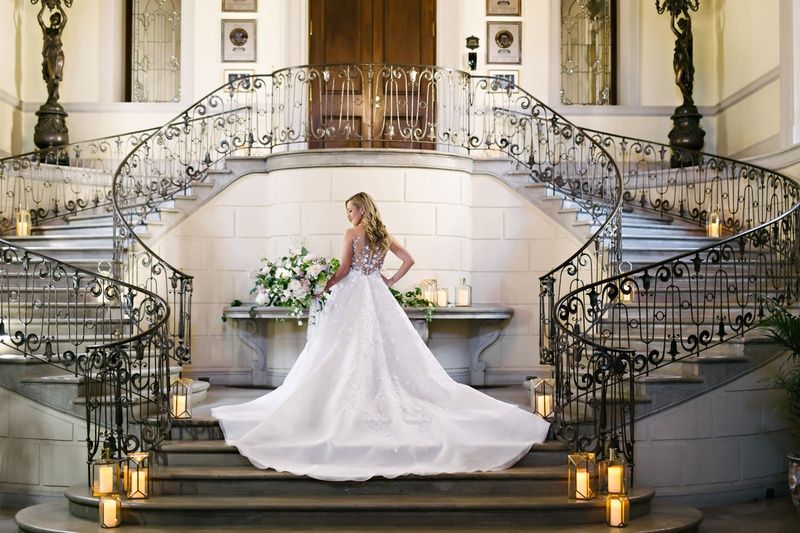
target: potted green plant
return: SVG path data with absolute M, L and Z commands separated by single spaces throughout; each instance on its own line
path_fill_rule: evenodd
M 785 394 L 780 404 L 784 409 L 787 417 L 793 421 L 796 427 L 800 427 L 800 316 L 785 309 L 774 309 L 774 314 L 762 321 L 761 326 L 768 328 L 768 337 L 787 351 L 787 358 L 782 364 L 776 380 L 776 386 L 784 390 Z M 789 460 L 788 479 L 790 495 L 796 508 L 800 511 L 800 453 L 791 453 L 787 456 Z M 797 433 L 794 437 L 800 437 Z

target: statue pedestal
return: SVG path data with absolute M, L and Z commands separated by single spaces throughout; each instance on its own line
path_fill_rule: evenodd
M 40 161 L 46 163 L 65 165 L 69 165 L 69 158 L 67 153 L 57 149 L 69 143 L 68 129 L 66 123 L 67 114 L 61 105 L 56 102 L 45 102 L 36 113 L 38 120 L 34 132 L 34 144 L 41 150 Z
M 674 125 L 669 134 L 670 146 L 674 149 L 670 160 L 672 169 L 699 164 L 701 159 L 698 154 L 683 151 L 698 151 L 703 148 L 705 132 L 700 125 L 701 115 L 694 104 L 684 104 L 676 109 L 671 117 Z

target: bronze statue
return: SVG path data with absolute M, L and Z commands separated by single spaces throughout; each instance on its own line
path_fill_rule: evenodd
M 656 0 L 656 7 L 659 14 L 668 11 L 671 17 L 671 28 L 676 38 L 674 50 L 673 63 L 676 84 L 681 92 L 683 101 L 672 116 L 674 126 L 669 134 L 670 144 L 674 149 L 670 159 L 673 167 L 682 166 L 686 164 L 697 164 L 699 157 L 694 151 L 702 149 L 705 133 L 700 126 L 701 116 L 693 102 L 693 83 L 694 79 L 692 26 L 689 11 L 697 11 L 699 7 L 699 0 L 662 0 Z
M 59 85 L 63 78 L 64 54 L 62 48 L 61 34 L 67 22 L 67 16 L 60 4 L 56 4 L 56 10 L 50 14 L 50 26 L 48 27 L 43 20 L 44 9 L 48 6 L 43 2 L 42 6 L 37 18 L 44 34 L 42 71 L 48 93 L 48 102 L 56 102 L 59 98 Z
M 43 150 L 42 157 L 62 163 L 69 163 L 66 154 L 56 149 L 69 143 L 66 121 L 67 114 L 59 102 L 59 86 L 63 79 L 64 57 L 62 46 L 62 34 L 67 22 L 67 16 L 63 6 L 70 8 L 74 0 L 42 0 L 37 19 L 43 33 L 42 64 L 42 72 L 48 95 L 47 100 L 36 113 L 38 120 L 34 130 L 34 142 L 37 147 Z M 38 4 L 40 0 L 31 0 L 32 5 Z M 49 25 L 45 21 L 46 17 L 49 21 Z M 49 17 L 44 11 L 49 11 Z

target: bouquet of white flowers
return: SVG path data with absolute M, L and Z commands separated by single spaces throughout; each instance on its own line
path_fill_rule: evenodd
M 324 299 L 323 293 L 327 282 L 339 268 L 340 262 L 337 258 L 327 259 L 311 253 L 304 246 L 299 250 L 290 250 L 289 254 L 274 261 L 263 258 L 264 265 L 253 274 L 256 283 L 251 291 L 255 296 L 256 306 L 282 306 L 291 308 L 291 316 L 299 318 L 305 309 L 310 308 L 313 298 Z

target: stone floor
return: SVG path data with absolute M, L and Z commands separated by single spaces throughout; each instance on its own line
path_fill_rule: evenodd
M 704 521 L 700 529 L 700 533 L 748 533 L 752 532 L 763 533 L 800 533 L 800 512 L 795 510 L 789 499 L 785 497 L 734 505 L 703 508 Z M 210 408 L 220 405 L 245 402 L 260 396 L 268 391 L 264 389 L 229 387 L 214 387 L 209 390 L 206 400 L 195 407 L 194 412 L 197 416 L 210 416 Z M 527 392 L 521 387 L 488 387 L 481 390 L 487 394 L 510 403 L 526 406 Z M 14 517 L 17 509 L 0 509 L 0 533 L 17 532 Z M 159 533 L 158 528 L 148 529 L 148 533 Z M 164 532 L 173 530 L 165 527 Z

